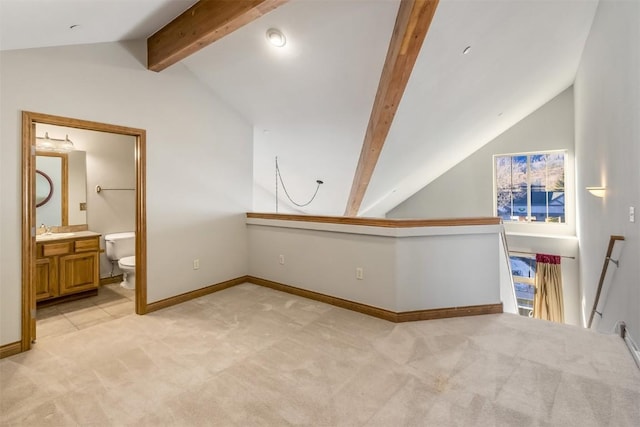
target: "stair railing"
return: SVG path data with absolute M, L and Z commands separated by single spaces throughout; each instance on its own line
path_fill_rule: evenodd
M 624 236 L 615 235 L 611 235 L 610 238 L 601 273 L 593 306 L 589 319 L 587 328 L 591 328 L 595 313 L 602 317 L 602 312 L 598 310 L 603 288 L 607 274 L 609 264 L 612 263 L 617 267 L 619 267 L 619 259 L 612 259 L 612 256 L 615 244 L 619 241 L 623 241 L 625 240 Z M 606 298 L 606 291 L 605 296 Z
M 510 253 L 507 240 L 506 233 L 504 226 L 501 221 L 502 229 L 500 233 L 503 251 L 506 265 L 506 269 L 508 273 L 507 284 L 509 288 L 508 292 L 504 287 L 505 284 L 501 283 L 501 296 L 503 304 L 503 308 L 505 312 L 511 312 L 515 314 L 519 314 L 519 310 L 511 266 Z

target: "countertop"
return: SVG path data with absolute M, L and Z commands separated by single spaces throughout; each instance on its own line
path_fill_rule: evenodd
M 76 232 L 66 232 L 46 234 L 41 234 L 36 236 L 36 242 L 45 242 L 65 240 L 101 236 L 101 233 L 90 231 L 78 231 Z

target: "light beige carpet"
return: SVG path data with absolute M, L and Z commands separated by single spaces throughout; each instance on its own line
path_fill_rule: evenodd
M 246 284 L 144 316 L 131 315 L 72 333 L 40 340 L 32 351 L 0 360 L 0 423 L 21 426 L 69 425 L 282 426 L 287 425 L 338 426 L 640 426 L 640 373 L 620 338 L 507 314 L 396 324 L 260 287 Z

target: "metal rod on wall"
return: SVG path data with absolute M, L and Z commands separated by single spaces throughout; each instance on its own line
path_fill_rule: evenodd
M 96 192 L 99 193 L 103 191 L 135 191 L 135 188 L 104 188 L 99 185 L 97 185 L 96 188 Z
M 531 255 L 535 255 L 537 254 L 532 252 L 518 251 L 509 251 L 510 254 L 520 254 Z M 573 256 L 564 256 L 560 255 L 561 258 L 574 259 L 576 258 Z

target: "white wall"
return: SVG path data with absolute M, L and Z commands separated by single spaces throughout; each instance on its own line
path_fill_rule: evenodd
M 135 231 L 135 214 L 136 192 L 127 190 L 105 190 L 98 193 L 95 187 L 132 189 L 136 189 L 135 170 L 135 137 L 99 132 L 94 132 L 90 139 L 83 140 L 84 148 L 87 153 L 87 222 L 89 230 L 101 233 L 101 245 L 105 249 L 104 235 L 116 232 Z M 104 252 L 101 256 L 100 277 L 108 276 L 111 271 L 111 265 Z M 114 274 L 121 274 L 115 262 Z
M 569 192 L 569 188 L 574 181 L 574 119 L 573 88 L 570 87 L 543 106 L 438 178 L 388 213 L 386 217 L 399 218 L 440 218 L 495 215 L 493 197 L 493 155 L 499 154 L 564 149 L 568 152 L 568 165 L 566 173 L 568 224 L 505 224 L 509 249 L 513 251 L 539 252 L 578 257 L 578 246 L 575 237 L 575 221 L 571 212 L 575 212 L 573 192 Z M 579 312 L 580 300 L 578 266 L 578 260 L 563 258 L 562 265 L 565 313 L 565 323 L 577 325 L 581 323 Z
M 640 337 L 640 255 L 638 223 L 629 223 L 628 212 L 630 205 L 640 209 L 640 149 L 640 50 L 637 45 L 640 35 L 640 2 L 601 0 L 586 45 L 575 82 L 576 129 L 577 201 L 579 218 L 577 230 L 581 249 L 580 271 L 584 318 L 588 319 L 610 235 L 619 234 L 626 238 L 620 261 L 620 268 L 616 271 L 598 330 L 610 331 L 618 320 L 626 321 L 634 338 Z M 584 186 L 607 186 L 605 199 L 595 198 L 584 191 Z
M 68 225 L 79 224 L 87 224 L 87 210 L 81 210 L 81 204 L 87 202 L 86 163 L 86 152 L 81 150 L 76 150 L 68 153 Z
M 309 290 L 394 311 L 396 306 L 395 287 L 395 239 L 391 237 L 371 236 L 310 230 L 249 225 L 250 257 L 250 275 Z M 356 266 L 364 269 L 364 280 L 357 280 L 355 274 Z M 279 255 L 283 255 L 285 259 L 284 265 L 279 264 Z
M 71 139 L 79 142 L 75 145 L 87 152 L 87 222 L 89 230 L 101 233 L 101 245 L 105 249 L 104 236 L 110 233 L 130 231 L 135 231 L 135 211 L 136 192 L 127 190 L 104 190 L 97 194 L 96 187 L 132 189 L 136 189 L 135 170 L 135 137 L 101 132 L 85 131 Z M 101 268 L 100 277 L 109 276 L 112 267 L 104 252 L 101 256 Z M 121 274 L 115 263 L 114 274 Z
M 397 302 L 397 311 L 408 311 L 432 308 L 467 306 L 500 303 L 500 289 L 499 263 L 501 254 L 499 250 L 499 234 L 489 234 L 467 235 L 462 234 L 405 238 L 397 240 L 396 258 Z
M 248 270 L 248 253 L 244 212 L 250 210 L 252 201 L 252 127 L 225 105 L 179 63 L 160 73 L 148 72 L 144 65 L 146 53 L 145 41 L 129 43 L 110 43 L 0 52 L 1 182 L 0 187 L 2 203 L 0 281 L 0 344 L 18 341 L 20 337 L 21 287 L 21 110 L 25 110 L 147 129 L 147 199 L 148 301 L 152 302 L 246 274 Z M 200 270 L 192 270 L 193 258 L 200 258 Z
M 291 224 L 286 221 L 249 219 L 250 275 L 396 312 L 500 303 L 499 250 L 499 226 L 452 227 L 433 227 L 399 230 L 374 227 L 298 222 Z M 363 281 L 356 278 L 356 268 L 362 268 L 364 273 Z M 280 255 L 284 256 L 284 264 L 280 264 Z M 393 235 L 397 231 L 403 235 Z
M 493 199 L 493 155 L 514 153 L 564 149 L 568 151 L 568 161 L 566 174 L 567 192 L 567 226 L 555 224 L 504 224 L 507 231 L 531 232 L 534 228 L 547 234 L 556 234 L 575 235 L 575 222 L 572 215 L 574 211 L 573 194 L 568 192 L 573 182 L 574 128 L 573 87 L 570 87 L 515 125 L 430 183 L 411 197 L 387 213 L 388 218 L 442 218 L 488 216 L 495 216 L 495 209 Z M 546 226 L 541 230 L 539 225 Z

